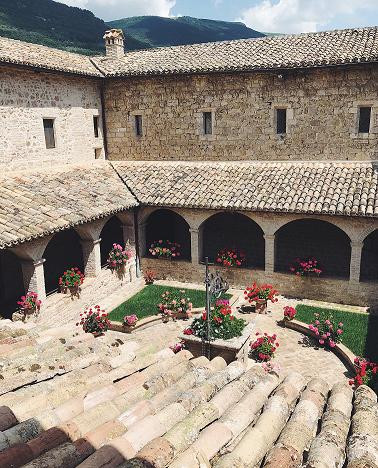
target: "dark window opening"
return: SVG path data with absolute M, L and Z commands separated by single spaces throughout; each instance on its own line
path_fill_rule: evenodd
M 205 135 L 213 134 L 212 133 L 212 112 L 204 112 L 203 115 L 203 130 Z
M 98 116 L 94 116 L 93 118 L 94 132 L 95 137 L 98 138 L 99 136 L 99 118 Z
M 276 133 L 279 134 L 285 134 L 287 131 L 287 115 L 286 109 L 276 109 Z
M 369 133 L 370 129 L 371 111 L 371 107 L 360 107 L 359 110 L 359 119 L 358 132 L 361 133 Z
M 51 149 L 56 147 L 55 140 L 54 123 L 54 119 L 43 119 L 44 132 L 45 138 L 46 147 L 47 149 Z
M 135 130 L 136 136 L 141 136 L 143 135 L 142 120 L 142 116 L 140 115 L 135 115 Z

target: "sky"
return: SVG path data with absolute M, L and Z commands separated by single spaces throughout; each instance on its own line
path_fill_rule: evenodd
M 317 31 L 340 28 L 371 26 L 378 24 L 378 0 L 57 0 L 69 5 L 89 9 L 97 16 L 106 21 L 125 17 L 141 15 L 156 15 L 168 17 L 181 16 L 190 16 L 229 21 L 241 21 L 251 28 L 259 31 L 268 32 L 293 33 Z

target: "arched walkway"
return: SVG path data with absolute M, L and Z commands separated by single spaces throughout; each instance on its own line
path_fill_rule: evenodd
M 12 313 L 18 309 L 17 302 L 21 296 L 25 294 L 21 263 L 20 259 L 14 254 L 8 250 L 0 250 L 0 315 L 6 318 L 11 318 Z
M 365 238 L 362 251 L 361 260 L 361 281 L 378 281 L 378 228 Z
M 346 233 L 331 223 L 325 221 L 312 219 L 303 219 L 290 222 L 282 227 L 276 232 L 275 241 L 275 271 L 289 272 L 290 265 L 297 258 L 304 259 L 310 257 L 314 257 L 318 260 L 320 267 L 323 271 L 322 276 L 348 278 L 349 274 L 351 253 L 350 240 Z
M 100 247 L 101 253 L 101 265 L 104 266 L 106 265 L 109 253 L 114 243 L 120 244 L 123 248 L 124 242 L 122 227 L 122 223 L 117 216 L 113 216 L 113 217 L 109 219 L 103 228 L 100 235 L 101 241 Z
M 224 212 L 213 215 L 203 223 L 201 227 L 202 249 L 202 261 L 208 256 L 210 262 L 214 262 L 219 251 L 226 248 L 232 248 L 245 253 L 246 259 L 244 267 L 252 267 L 258 269 L 263 269 L 265 264 L 265 243 L 263 231 L 259 225 L 247 216 L 239 213 L 228 213 Z
M 185 259 L 190 260 L 191 256 L 191 240 L 188 223 L 178 214 L 170 210 L 164 209 L 158 209 L 149 216 L 146 223 L 146 255 L 149 255 L 149 249 L 152 243 L 160 239 L 178 243 L 180 246 L 181 259 Z
M 59 278 L 64 272 L 66 270 L 73 267 L 78 267 L 83 273 L 84 271 L 82 248 L 80 242 L 80 238 L 76 231 L 72 229 L 66 231 L 62 231 L 55 234 L 46 247 L 43 257 L 45 258 L 44 269 L 46 293 L 50 294 L 57 291 Z

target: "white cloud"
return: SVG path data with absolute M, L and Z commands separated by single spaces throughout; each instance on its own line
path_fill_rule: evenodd
M 250 27 L 257 30 L 268 32 L 294 33 L 315 31 L 326 29 L 328 24 L 336 20 L 341 16 L 344 18 L 356 19 L 356 14 L 366 12 L 369 8 L 373 8 L 377 0 L 276 0 L 261 0 L 258 4 L 243 11 L 238 21 L 242 21 Z
M 144 15 L 155 15 L 167 17 L 171 16 L 171 9 L 175 6 L 176 0 L 57 0 L 68 5 L 87 9 L 93 12 L 97 16 L 107 21 L 126 17 Z

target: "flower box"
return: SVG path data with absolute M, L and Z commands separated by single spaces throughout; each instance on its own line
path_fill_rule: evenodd
M 250 323 L 245 328 L 241 336 L 226 340 L 218 339 L 210 342 L 210 360 L 217 356 L 222 357 L 228 364 L 236 360 L 246 363 L 248 359 L 249 345 L 249 340 L 252 332 L 255 326 L 254 323 Z M 207 343 L 204 343 L 201 338 L 191 335 L 182 334 L 178 337 L 184 344 L 185 348 L 196 357 L 203 355 L 203 351 L 208 357 Z

